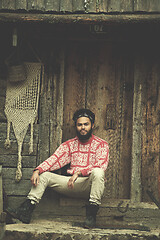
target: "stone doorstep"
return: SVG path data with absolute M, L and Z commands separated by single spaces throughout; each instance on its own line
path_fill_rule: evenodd
M 72 224 L 67 222 L 53 221 L 38 219 L 40 220 L 34 220 L 29 224 L 24 224 L 20 223 L 7 225 L 6 226 L 5 238 L 2 240 L 47 240 L 85 240 L 122 240 L 134 240 L 138 239 L 145 240 L 160 240 L 160 228 L 155 230 L 147 231 L 143 231 L 124 229 L 100 229 L 96 228 L 92 229 L 85 229 L 81 227 L 76 227 L 72 226 Z

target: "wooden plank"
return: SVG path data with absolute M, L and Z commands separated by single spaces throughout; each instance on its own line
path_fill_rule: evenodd
M 3 211 L 3 191 L 2 178 L 2 165 L 0 165 L 0 215 Z
M 2 0 L 2 9 L 15 10 L 16 5 L 14 4 L 16 4 L 15 1 L 16 0 L 9 1 L 11 0 Z
M 6 138 L 7 134 L 7 123 L 0 122 L 0 141 L 3 141 L 4 142 Z M 34 132 L 33 137 L 35 145 L 38 142 L 39 126 L 38 124 L 34 124 Z M 16 140 L 13 130 L 12 125 L 11 127 L 10 136 L 10 140 L 14 142 L 16 141 Z M 25 137 L 24 142 L 29 143 L 30 137 L 30 128 L 29 126 L 27 133 Z
M 70 14 L 72 15 L 64 14 L 42 14 L 24 13 L 26 14 L 20 13 L 2 13 L 1 11 L 0 16 L 0 22 L 3 23 L 10 23 L 14 21 L 16 24 L 17 22 L 21 23 L 25 22 L 30 23 L 47 23 L 51 24 L 60 23 L 62 24 L 67 22 L 67 24 L 75 23 L 75 22 L 83 24 L 91 24 L 100 22 L 101 23 L 109 24 L 114 23 L 118 24 L 125 23 L 142 23 L 140 22 L 146 23 L 150 22 L 151 23 L 159 23 L 160 21 L 160 15 L 155 13 L 156 14 L 138 14 L 140 13 L 132 14 L 81 14 Z
M 5 122 L 6 122 L 6 117 L 4 112 L 5 102 L 5 98 L 0 96 L 0 121 Z
M 142 91 L 143 87 L 144 75 L 143 76 L 145 69 L 144 71 L 143 61 L 141 57 L 137 57 L 135 65 L 134 76 L 134 86 L 133 107 L 133 132 L 132 153 L 132 163 L 131 184 L 131 200 L 134 202 L 140 202 L 141 200 L 142 195 L 141 188 L 141 157 L 142 151 L 141 147 L 142 141 L 141 143 L 142 135 L 142 114 L 143 108 L 142 110 L 143 104 L 143 95 Z
M 27 10 L 40 10 L 44 11 L 45 9 L 45 0 L 27 0 Z
M 93 0 L 89 2 L 87 8 L 87 12 L 90 13 L 96 13 L 98 9 L 98 5 L 99 7 L 98 2 L 97 0 Z
M 133 10 L 133 0 L 120 0 L 118 1 L 112 0 L 108 2 L 108 12 L 132 12 Z
M 84 6 L 85 6 L 84 0 L 72 0 L 73 10 L 73 12 L 84 12 L 85 10 Z
M 18 183 L 16 182 L 14 178 L 12 179 L 4 179 L 3 184 L 5 192 L 7 195 L 8 196 L 12 195 L 13 196 L 27 196 L 28 192 L 30 191 L 31 185 L 30 180 L 23 180 L 23 179 Z
M 61 0 L 60 3 L 60 12 L 72 12 L 72 1 L 70 0 Z
M 39 125 L 39 137 L 38 152 L 37 165 L 38 165 L 42 162 L 49 157 L 50 153 L 50 145 L 49 140 L 50 132 L 49 128 L 50 124 L 49 115 L 50 117 L 50 81 L 49 81 L 47 73 L 43 73 L 44 77 L 42 77 L 41 87 L 40 102 L 40 106 Z
M 159 0 L 149 1 L 151 0 L 144 0 L 146 1 L 141 0 L 138 0 L 134 1 L 134 11 L 138 11 L 151 12 L 156 12 L 160 11 L 160 4 Z
M 6 79 L 4 79 L 0 78 L 0 95 L 1 97 L 5 97 L 6 95 L 6 91 L 7 83 Z M 1 64 L 1 66 L 2 66 L 2 65 Z M 4 66 L 3 65 L 3 67 L 4 67 Z
M 131 163 L 132 141 L 132 120 L 133 112 L 132 108 L 133 104 L 133 100 L 131 96 L 133 95 L 133 66 L 132 51 L 130 48 L 130 46 L 125 43 L 121 43 L 115 48 L 115 52 L 117 52 L 117 56 L 116 77 L 120 79 L 120 89 L 119 98 L 117 95 L 117 103 L 116 103 L 118 114 L 119 141 L 117 145 L 117 153 L 119 150 L 119 157 L 118 178 L 118 190 L 117 194 L 118 198 L 130 198 L 130 185 L 131 167 Z
M 17 142 L 12 142 L 10 148 L 7 148 L 7 150 L 4 146 L 4 141 L 2 142 L 0 142 L 0 155 L 4 155 L 4 159 L 6 156 L 7 155 L 17 155 L 18 151 L 18 149 Z M 29 144 L 25 143 L 24 142 L 23 147 L 22 156 L 36 156 L 37 154 L 37 144 L 33 144 L 33 153 L 29 154 Z
M 160 129 L 159 118 L 158 114 L 160 111 L 160 102 L 159 104 L 160 90 L 159 77 L 160 71 L 158 66 L 160 61 L 159 56 L 154 56 L 151 54 L 149 59 L 146 63 L 146 80 L 145 103 L 145 107 L 143 115 L 144 127 L 143 131 L 142 146 L 142 175 L 143 197 L 143 201 L 151 200 L 145 191 L 150 190 L 153 194 L 158 200 L 158 186 L 159 166 L 159 162 L 160 158 L 159 154 L 160 148 Z
M 53 0 L 55 1 L 51 0 L 46 0 L 45 3 L 45 11 L 52 11 L 59 12 L 60 8 L 60 1 L 58 0 Z
M 0 155 L 0 164 L 4 166 L 2 167 L 16 167 L 17 165 L 17 157 L 18 159 L 17 155 Z M 22 161 L 23 168 L 24 167 L 28 168 L 33 168 L 33 169 L 35 168 L 37 164 L 36 161 L 37 157 L 35 156 L 23 156 Z
M 3 171 L 2 173 L 3 179 L 10 180 L 8 179 L 14 180 L 15 178 L 15 176 L 16 168 L 9 168 L 3 167 Z M 33 168 L 23 168 L 22 171 L 23 171 L 23 175 L 22 179 L 25 180 L 30 180 L 31 177 L 33 173 Z
M 26 10 L 27 8 L 27 0 L 16 0 L 16 9 L 22 9 Z
M 54 50 L 53 54 L 53 58 L 50 63 L 51 75 L 50 74 L 51 87 L 50 92 L 52 101 L 51 105 L 53 106 L 50 110 L 50 156 L 62 142 L 62 138 L 63 120 L 63 106 L 64 86 L 64 47 L 61 46 L 61 47 Z
M 99 0 L 97 3 L 97 11 L 100 12 L 107 12 L 108 1 L 106 0 Z
M 72 119 L 74 113 L 77 109 L 85 107 L 85 93 L 86 79 L 85 75 L 86 69 L 86 63 L 85 58 L 87 46 L 83 43 L 75 42 L 70 42 L 68 45 L 66 52 L 66 60 L 65 67 L 66 71 L 65 76 L 64 97 L 64 120 L 63 141 L 64 141 L 75 136 L 75 129 L 74 124 Z

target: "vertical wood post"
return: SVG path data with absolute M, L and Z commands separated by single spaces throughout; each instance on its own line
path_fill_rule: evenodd
M 2 179 L 2 167 L 0 164 L 0 213 L 4 212 L 3 211 L 3 192 Z
M 59 66 L 59 74 L 55 74 L 52 78 L 54 88 L 52 91 L 52 107 L 50 110 L 50 154 L 54 154 L 53 153 L 56 149 L 62 142 L 63 126 L 63 111 L 64 103 L 63 105 L 64 99 L 64 50 L 65 52 L 64 47 L 61 46 L 61 50 L 58 51 L 58 55 L 56 59 L 57 63 L 57 66 Z
M 139 64 L 138 63 L 135 67 L 134 86 L 133 105 L 133 129 L 132 148 L 132 160 L 131 179 L 131 201 L 134 202 L 140 202 L 141 200 L 141 155 L 142 149 L 141 145 L 142 133 L 142 80 L 144 76 L 143 77 L 142 69 L 139 68 Z
M 5 228 L 5 221 L 6 215 L 3 211 L 3 192 L 2 177 L 2 167 L 0 164 L 0 240 L 2 240 L 4 236 Z

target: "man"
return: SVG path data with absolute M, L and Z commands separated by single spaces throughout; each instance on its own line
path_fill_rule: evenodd
M 107 142 L 93 135 L 92 132 L 94 126 L 95 114 L 88 109 L 80 109 L 74 113 L 73 119 L 74 121 L 77 135 L 76 137 L 65 142 L 60 145 L 53 155 L 43 162 L 35 169 L 31 178 L 32 187 L 27 197 L 27 200 L 15 211 L 7 210 L 11 215 L 25 223 L 29 223 L 31 219 L 31 216 L 36 204 L 39 202 L 46 188 L 50 186 L 53 190 L 71 197 L 84 197 L 89 199 L 89 203 L 86 207 L 86 219 L 83 227 L 90 228 L 95 227 L 96 223 L 96 217 L 104 190 L 104 185 L 105 171 L 108 165 L 109 153 L 109 148 Z M 68 176 L 61 176 L 52 172 L 63 167 L 69 164 L 71 165 L 67 171 Z

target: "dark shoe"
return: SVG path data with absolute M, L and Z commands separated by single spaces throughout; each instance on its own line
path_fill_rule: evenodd
M 35 204 L 32 204 L 30 200 L 28 199 L 24 201 L 18 208 L 14 210 L 15 209 L 9 209 L 11 208 L 6 209 L 6 212 L 12 216 L 14 218 L 18 219 L 24 223 L 28 223 L 26 224 L 30 223 L 31 218 L 33 210 L 34 210 L 35 206 Z
M 98 205 L 90 204 L 88 205 L 86 205 L 86 219 L 84 223 L 84 227 L 87 228 L 92 228 L 96 227 L 96 216 L 99 209 L 99 206 Z

